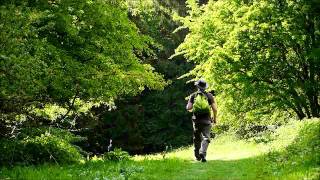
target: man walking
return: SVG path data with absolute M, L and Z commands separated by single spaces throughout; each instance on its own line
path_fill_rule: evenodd
M 189 111 L 193 112 L 192 121 L 193 119 L 193 131 L 194 153 L 195 156 L 198 161 L 206 162 L 206 154 L 208 146 L 210 142 L 210 134 L 212 123 L 216 123 L 217 117 L 217 103 L 216 103 L 214 91 L 211 93 L 204 91 L 208 88 L 208 84 L 203 80 L 201 79 L 195 82 L 195 86 L 197 87 L 198 91 L 192 94 L 188 102 L 186 109 Z

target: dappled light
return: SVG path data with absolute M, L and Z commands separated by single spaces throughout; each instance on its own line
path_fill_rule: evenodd
M 190 180 L 247 180 L 268 179 L 291 180 L 320 180 L 320 0 L 35 0 L 0 0 L 0 179 L 35 180 Z

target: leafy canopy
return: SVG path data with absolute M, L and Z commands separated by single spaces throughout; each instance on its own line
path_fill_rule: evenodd
M 197 78 L 204 77 L 216 88 L 222 100 L 223 108 L 239 117 L 249 118 L 250 113 L 257 117 L 262 114 L 269 114 L 276 111 L 294 112 L 299 118 L 320 116 L 319 96 L 320 88 L 320 31 L 320 5 L 317 1 L 301 0 L 274 1 L 268 0 L 252 0 L 248 1 L 236 0 L 211 0 L 207 5 L 199 7 L 196 2 L 189 0 L 190 9 L 189 14 L 186 18 L 177 17 L 183 24 L 182 28 L 188 28 L 189 32 L 184 41 L 176 50 L 176 55 L 182 54 L 190 61 L 196 62 L 197 66 L 186 75 Z
M 62 106 L 70 105 L 70 100 L 77 98 L 86 101 L 104 101 L 108 102 L 113 98 L 125 94 L 134 95 L 140 92 L 146 87 L 153 89 L 161 89 L 166 84 L 162 76 L 154 72 L 153 68 L 139 59 L 138 54 L 150 51 L 148 45 L 152 40 L 148 37 L 140 34 L 138 28 L 128 19 L 126 6 L 123 1 L 111 1 L 99 0 L 95 1 L 81 0 L 48 1 L 44 0 L 33 1 L 29 0 L 17 1 L 0 1 L 0 100 L 0 113 L 22 112 L 32 105 L 40 103 L 56 103 Z

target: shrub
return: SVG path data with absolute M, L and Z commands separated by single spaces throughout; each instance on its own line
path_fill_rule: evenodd
M 211 129 L 212 134 L 218 135 L 222 134 L 226 132 L 230 129 L 229 125 L 225 124 L 217 124 L 213 126 L 212 131 Z
M 125 177 L 123 178 L 127 180 L 128 179 L 129 179 L 130 176 L 141 173 L 144 171 L 144 168 L 139 166 L 130 166 L 126 167 L 120 168 L 120 176 Z
M 23 164 L 27 165 L 31 164 L 54 163 L 63 163 L 61 164 L 78 162 L 83 159 L 80 148 L 70 143 L 83 139 L 75 136 L 73 134 L 64 130 L 54 128 L 49 130 L 45 131 L 45 128 L 30 128 L 22 131 L 20 135 L 14 139 L 0 139 L 0 165 L 3 166 L 8 165 Z
M 29 158 L 28 162 L 30 162 L 33 164 L 43 163 L 48 162 L 65 163 L 69 163 L 78 162 L 82 159 L 82 157 L 77 148 L 76 148 L 67 141 L 58 137 L 54 136 L 50 134 L 42 134 L 41 136 L 37 136 L 34 138 L 30 138 L 23 140 L 23 143 L 25 147 L 25 153 L 28 157 Z
M 23 139 L 29 137 L 33 137 L 40 136 L 43 134 L 51 134 L 51 135 L 64 140 L 68 142 L 73 143 L 85 140 L 86 139 L 80 136 L 76 136 L 72 133 L 66 130 L 58 128 L 46 127 L 39 127 L 37 128 L 26 128 L 22 129 L 20 134 L 18 138 L 22 140 Z
M 311 120 L 295 121 L 290 123 L 278 129 L 272 136 L 273 139 L 275 139 L 270 145 L 274 150 L 267 154 L 266 159 L 269 162 L 267 171 L 271 172 L 280 176 L 285 176 L 286 174 L 290 174 L 300 169 L 304 169 L 304 170 L 309 172 L 310 179 L 318 179 L 312 176 L 319 176 L 320 152 L 320 140 L 319 136 L 320 130 L 320 119 L 309 119 Z M 291 179 L 288 177 L 284 177 L 281 179 Z
M 115 150 L 113 151 L 108 152 L 103 155 L 104 160 L 113 161 L 117 161 L 115 162 L 121 161 L 125 161 L 130 159 L 130 155 L 125 151 L 120 150 L 122 149 L 115 148 L 117 149 L 113 149 Z
M 1 139 L 0 142 L 0 166 L 8 165 L 19 164 L 23 163 L 25 161 L 24 154 L 24 146 L 21 142 L 17 140 Z

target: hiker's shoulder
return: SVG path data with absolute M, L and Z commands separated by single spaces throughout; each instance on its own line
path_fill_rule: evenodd
M 190 96 L 190 97 L 194 97 L 198 94 L 200 93 L 198 92 L 193 92 Z
M 214 101 L 214 97 L 215 95 L 214 91 L 209 91 L 211 92 L 207 92 L 207 96 L 210 102 L 212 103 Z
M 192 102 L 193 101 L 198 93 L 196 92 L 192 92 L 194 93 L 190 94 L 189 98 Z
M 192 93 L 188 96 L 189 100 L 193 101 L 191 100 L 194 100 L 195 96 L 195 95 L 196 94 Z

